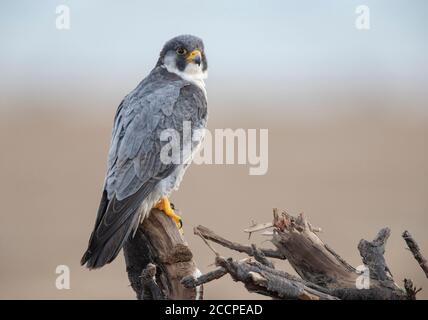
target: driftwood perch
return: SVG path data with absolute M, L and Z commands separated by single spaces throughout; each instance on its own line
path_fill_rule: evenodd
M 126 265 L 128 276 L 131 286 L 135 292 L 138 299 L 151 300 L 174 299 L 172 300 L 185 299 L 202 299 L 202 286 L 195 286 L 188 288 L 184 287 L 181 283 L 182 279 L 187 276 L 197 276 L 199 272 L 193 260 L 193 255 L 176 226 L 175 222 L 159 210 L 153 209 L 150 214 L 136 232 L 135 236 L 126 243 L 124 247 L 124 252 Z
M 428 268 L 427 261 L 420 251 L 420 249 L 418 245 L 412 236 L 408 231 L 404 231 L 402 235 L 409 249 L 412 253 L 414 257 L 424 272 L 427 278 L 428 278 Z
M 356 269 L 350 265 L 321 240 L 318 236 L 319 228 L 313 228 L 303 215 L 294 217 L 286 213 L 279 215 L 275 209 L 273 222 L 250 227 L 244 231 L 251 233 L 272 227 L 271 240 L 277 250 L 258 249 L 255 245 L 247 246 L 224 239 L 205 227 L 199 226 L 194 229 L 195 234 L 201 236 L 207 244 L 211 247 L 207 241 L 211 241 L 233 250 L 243 252 L 252 257 L 238 261 L 231 258 L 223 258 L 213 249 L 216 254 L 215 263 L 218 268 L 213 271 L 199 277 L 189 276 L 184 278 L 182 282 L 186 287 L 191 288 L 216 279 L 228 273 L 235 281 L 243 283 L 248 291 L 257 293 L 277 299 L 325 300 L 348 299 L 414 300 L 420 289 L 416 289 L 410 279 L 404 279 L 404 289 L 396 284 L 384 258 L 385 246 L 391 231 L 387 228 L 380 230 L 374 241 L 361 240 L 358 245 L 358 249 L 364 264 Z M 267 257 L 287 260 L 300 277 L 293 276 L 283 271 L 277 270 Z M 419 248 L 409 234 L 403 234 L 410 249 L 425 272 L 426 261 L 420 253 Z

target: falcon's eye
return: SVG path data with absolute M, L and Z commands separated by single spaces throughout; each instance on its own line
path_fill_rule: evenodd
M 176 49 L 177 54 L 182 55 L 186 54 L 187 52 L 187 50 L 181 47 L 180 47 Z

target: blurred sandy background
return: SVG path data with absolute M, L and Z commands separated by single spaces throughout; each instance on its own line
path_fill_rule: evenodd
M 314 1 L 303 1 L 298 5 L 287 2 L 239 2 L 235 4 L 202 2 L 196 9 L 190 1 L 179 6 L 171 2 L 163 6 L 130 1 L 123 5 L 111 2 L 68 2 L 72 11 L 72 28 L 68 31 L 55 30 L 55 0 L 36 5 L 29 1 L 18 1 L 13 4 L 2 4 L 0 26 L 2 45 L 0 52 L 0 298 L 39 299 L 134 299 L 133 291 L 129 288 L 122 255 L 102 270 L 88 271 L 78 265 L 93 226 L 106 167 L 106 159 L 114 114 L 120 101 L 151 69 L 163 42 L 176 34 L 188 32 L 200 35 L 206 42 L 210 73 L 207 83 L 209 99 L 209 128 L 269 128 L 269 172 L 263 176 L 250 176 L 246 165 L 194 165 L 189 169 L 179 191 L 173 195 L 173 201 L 183 214 L 185 234 L 200 269 L 208 272 L 215 257 L 192 231 L 193 226 L 203 224 L 229 239 L 248 244 L 247 236 L 242 231 L 252 221 L 271 221 L 273 206 L 295 214 L 303 211 L 314 225 L 323 227 L 322 239 L 354 266 L 362 264 L 356 247 L 360 238 L 372 239 L 380 228 L 387 226 L 393 230 L 386 251 L 386 258 L 397 283 L 408 277 L 424 289 L 418 297 L 428 299 L 428 282 L 401 239 L 401 232 L 409 229 L 428 256 L 428 117 L 426 20 L 423 15 L 427 6 L 424 1 L 414 1 L 412 7 L 405 7 L 405 1 L 365 1 L 371 8 L 372 29 L 364 33 L 354 28 L 356 1 L 328 1 L 321 5 Z M 205 286 L 205 297 L 209 299 L 264 298 L 247 292 L 243 286 L 226 277 Z M 55 267 L 62 263 L 71 268 L 71 290 L 55 289 Z M 263 237 L 255 236 L 250 241 L 269 247 Z M 240 256 L 223 248 L 217 248 L 224 256 Z M 287 262 L 278 266 L 291 272 Z

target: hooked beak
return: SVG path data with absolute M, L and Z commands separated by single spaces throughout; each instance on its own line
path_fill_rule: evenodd
M 196 49 L 195 49 L 188 55 L 186 59 L 188 63 L 192 62 L 200 66 L 202 61 L 202 58 L 200 50 Z

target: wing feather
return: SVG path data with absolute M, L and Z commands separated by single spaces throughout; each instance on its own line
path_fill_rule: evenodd
M 139 219 L 137 210 L 146 197 L 154 190 L 159 181 L 169 176 L 176 168 L 177 164 L 164 164 L 160 159 L 160 154 L 162 147 L 165 143 L 160 140 L 160 133 L 167 128 L 174 128 L 182 137 L 183 121 L 191 121 L 193 129 L 206 126 L 206 100 L 202 90 L 177 77 L 165 84 L 164 71 L 155 69 L 139 86 L 126 97 L 119 106 L 115 118 L 108 160 L 108 169 L 105 182 L 105 188 L 98 213 L 94 230 L 91 236 L 88 249 L 81 262 L 91 268 L 100 267 L 114 259 L 126 240 L 137 225 Z

